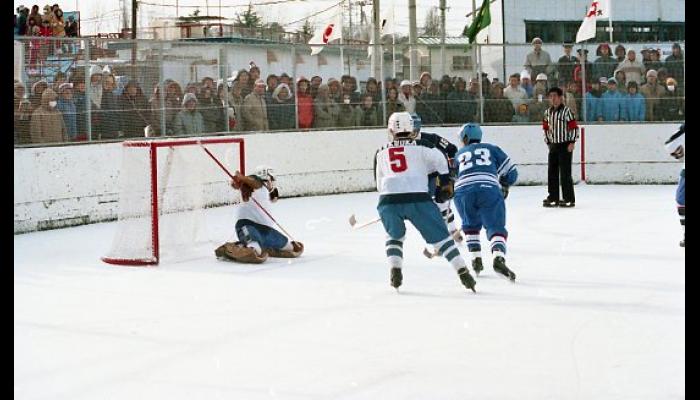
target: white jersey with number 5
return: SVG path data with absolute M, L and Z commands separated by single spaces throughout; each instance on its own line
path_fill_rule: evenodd
M 438 149 L 421 146 L 412 140 L 399 140 L 387 144 L 377 152 L 375 169 L 377 189 L 380 195 L 407 193 L 428 193 L 428 175 L 434 172 L 445 174 L 449 173 L 447 162 L 444 155 Z

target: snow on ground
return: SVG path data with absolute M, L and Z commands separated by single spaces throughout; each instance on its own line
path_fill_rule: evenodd
M 108 223 L 14 236 L 14 399 L 538 399 L 679 399 L 685 397 L 685 294 L 684 251 L 677 245 L 682 236 L 674 206 L 674 186 L 577 186 L 576 209 L 543 209 L 544 187 L 514 187 L 508 199 L 509 265 L 519 276 L 515 285 L 495 276 L 487 256 L 476 294 L 466 291 L 445 259 L 427 259 L 421 254 L 423 243 L 411 227 L 405 245 L 404 283 L 399 294 L 389 286 L 381 224 L 353 232 L 346 219 L 354 211 L 362 222 L 376 217 L 376 192 L 280 200 L 272 214 L 307 247 L 303 257 L 293 260 L 272 260 L 262 265 L 239 265 L 215 260 L 212 245 L 193 250 L 187 259 L 166 260 L 157 268 L 115 267 L 98 260 L 108 250 L 116 224 Z M 231 237 L 230 207 L 206 211 L 221 242 Z

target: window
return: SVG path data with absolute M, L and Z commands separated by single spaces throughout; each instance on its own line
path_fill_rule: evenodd
M 639 21 L 613 21 L 614 38 L 616 42 L 644 42 L 667 41 L 685 41 L 685 22 Z M 526 42 L 530 43 L 534 37 L 539 37 L 546 43 L 555 43 L 574 42 L 576 33 L 581 25 L 581 21 L 525 21 L 526 27 Z M 597 31 L 595 41 L 600 42 L 605 42 L 609 40 L 609 28 L 607 20 L 597 22 Z
M 470 70 L 472 69 L 472 65 L 471 56 L 453 56 L 452 61 L 452 71 L 466 70 Z

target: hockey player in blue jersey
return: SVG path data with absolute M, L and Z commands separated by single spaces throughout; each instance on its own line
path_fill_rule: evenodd
M 454 204 L 462 220 L 462 228 L 466 236 L 467 246 L 472 256 L 472 265 L 477 275 L 483 268 L 479 235 L 482 227 L 486 229 L 487 236 L 491 244 L 494 270 L 512 281 L 516 278 L 515 273 L 508 269 L 505 262 L 507 231 L 505 227 L 506 213 L 504 200 L 507 196 L 509 187 L 517 180 L 517 169 L 508 156 L 496 145 L 481 142 L 483 132 L 477 123 L 467 123 L 461 128 L 460 137 L 464 147 L 460 148 L 456 156 L 458 167 L 458 177 L 455 186 Z
M 476 283 L 469 271 L 454 241 L 450 236 L 439 210 L 432 200 L 428 190 L 428 175 L 435 172 L 439 174 L 440 186 L 436 188 L 436 197 L 440 202 L 449 200 L 453 194 L 453 181 L 450 176 L 446 159 L 439 150 L 418 145 L 415 140 L 416 134 L 413 128 L 413 120 L 408 112 L 398 112 L 391 115 L 388 122 L 388 131 L 393 141 L 379 149 L 375 157 L 375 174 L 377 189 L 380 194 L 377 208 L 383 225 L 387 234 L 386 253 L 390 267 L 390 284 L 398 290 L 402 283 L 403 243 L 406 233 L 405 220 L 410 221 L 428 244 L 432 245 L 439 255 L 444 256 L 456 270 L 463 285 L 473 291 Z
M 669 138 L 665 143 L 665 146 L 667 150 L 672 156 L 678 160 L 684 160 L 685 154 L 685 124 L 683 124 L 676 133 Z M 676 200 L 678 213 L 680 217 L 680 222 L 683 229 L 683 239 L 680 243 L 680 247 L 685 247 L 685 230 L 684 232 L 685 224 L 685 162 L 682 170 L 681 170 L 679 182 L 676 193 Z
M 458 150 L 457 146 L 453 144 L 438 134 L 422 132 L 422 119 L 417 113 L 411 113 L 414 124 L 414 132 L 416 132 L 416 142 L 420 145 L 440 150 L 447 160 L 451 178 L 456 175 L 456 169 L 453 167 L 454 163 L 454 158 Z M 438 202 L 433 198 L 441 213 L 451 235 L 455 241 L 460 242 L 464 239 L 454 221 L 454 215 L 450 206 L 450 200 Z M 438 173 L 433 173 L 428 176 L 429 193 L 434 193 L 438 184 Z

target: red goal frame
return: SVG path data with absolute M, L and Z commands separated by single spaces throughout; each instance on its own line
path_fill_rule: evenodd
M 214 138 L 180 139 L 126 141 L 122 143 L 122 147 L 148 147 L 151 170 L 150 178 L 151 186 L 151 233 L 153 244 L 153 251 L 152 258 L 148 259 L 117 258 L 113 257 L 101 257 L 102 261 L 109 264 L 123 266 L 157 266 L 160 260 L 159 225 L 158 182 L 158 149 L 165 147 L 172 147 L 214 144 L 238 144 L 239 150 L 239 154 L 240 172 L 245 175 L 245 143 L 244 139 L 239 137 L 233 138 L 227 138 L 217 137 Z

